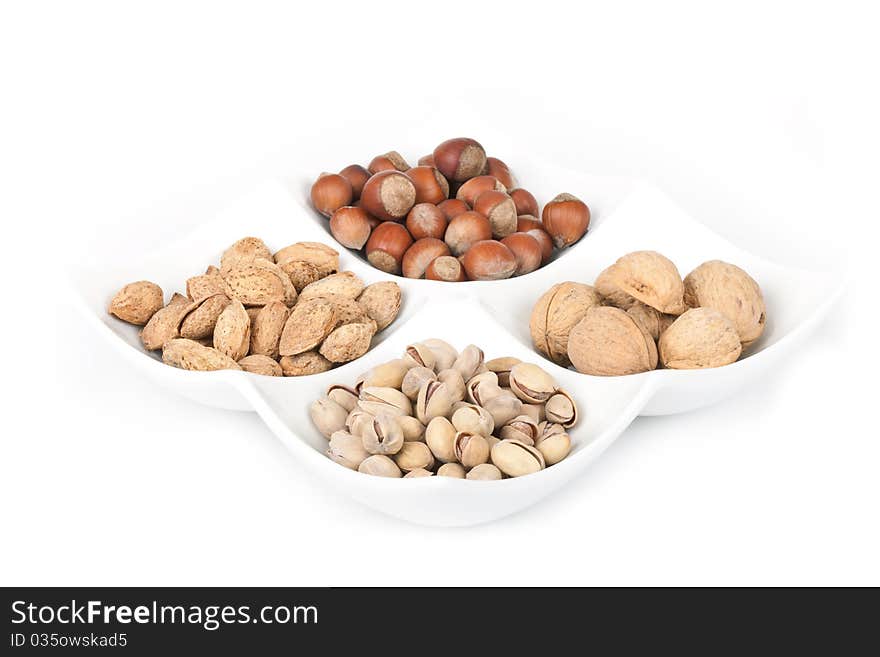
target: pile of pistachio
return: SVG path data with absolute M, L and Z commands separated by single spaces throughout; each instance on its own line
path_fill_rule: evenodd
M 570 394 L 558 387 L 552 376 L 536 365 L 505 357 L 484 362 L 484 351 L 471 344 L 460 352 L 442 340 L 432 339 L 407 346 L 403 357 L 377 366 L 358 377 L 353 387 L 330 385 L 326 395 L 312 403 L 309 414 L 316 427 L 329 441 L 328 456 L 339 464 L 362 473 L 395 478 L 427 477 L 435 475 L 476 480 L 497 480 L 535 473 L 564 459 L 570 452 L 571 440 L 567 431 L 578 422 L 578 408 Z

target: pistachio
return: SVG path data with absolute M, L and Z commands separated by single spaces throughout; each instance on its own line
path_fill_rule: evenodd
M 437 476 L 441 476 L 462 479 L 466 478 L 466 471 L 459 463 L 452 462 L 446 463 L 439 468 L 437 472 Z
M 542 434 L 539 438 L 535 446 L 537 450 L 541 453 L 547 466 L 552 466 L 565 458 L 569 453 L 571 449 L 571 441 L 569 435 L 563 431 L 552 430 L 551 432 Z M 558 424 L 552 424 L 549 426 L 563 428 Z
M 445 463 L 454 462 L 456 458 L 454 446 L 456 431 L 450 421 L 444 417 L 436 417 L 430 421 L 425 430 L 425 439 L 426 443 L 433 454 L 437 459 Z
M 486 439 L 480 434 L 465 432 L 458 432 L 455 437 L 454 444 L 454 450 L 456 458 L 464 468 L 469 469 L 486 462 L 489 457 L 489 448 Z
M 359 391 L 364 387 L 379 387 L 400 388 L 403 380 L 411 365 L 401 359 L 397 359 L 376 366 L 357 378 L 355 389 Z
M 452 368 L 458 370 L 465 381 L 471 379 L 478 371 L 483 364 L 484 359 L 484 355 L 483 351 L 474 345 L 469 345 L 463 350 L 462 350 L 454 362 Z
M 490 462 L 491 460 L 491 450 L 501 439 L 493 435 L 486 437 L 486 441 L 490 452 Z
M 349 414 L 346 420 L 346 427 L 350 433 L 361 438 L 364 428 L 372 423 L 374 416 L 356 406 Z
M 358 467 L 358 472 L 371 475 L 393 478 L 402 478 L 402 472 L 393 460 L 386 456 L 382 455 L 372 455 L 365 459 Z
M 534 473 L 542 470 L 545 466 L 544 456 L 535 448 L 517 440 L 502 440 L 492 448 L 491 457 L 493 463 L 505 474 L 511 477 L 516 477 Z
M 334 384 L 329 386 L 326 393 L 327 397 L 338 403 L 350 413 L 354 410 L 357 405 L 358 399 L 358 395 L 353 389 L 343 385 Z
M 431 451 L 425 443 L 417 442 L 404 442 L 402 446 L 393 458 L 400 469 L 407 472 L 418 469 L 431 469 L 434 464 L 434 459 Z
M 360 438 L 344 430 L 340 430 L 335 432 L 331 435 L 327 454 L 333 461 L 353 470 L 357 470 L 360 463 L 368 457 L 369 453 L 366 451 Z
M 502 472 L 495 465 L 488 463 L 483 463 L 472 468 L 466 475 L 466 479 L 473 480 L 502 480 Z
M 435 381 L 426 381 L 422 386 L 418 394 L 416 405 L 416 416 L 421 423 L 427 424 L 434 418 L 440 416 L 447 416 L 451 410 L 451 401 L 450 396 L 445 384 Z
M 542 404 L 527 404 L 525 402 L 522 406 L 522 413 L 528 415 L 538 423 L 544 422 L 546 418 L 545 413 L 545 406 Z
M 536 365 L 528 363 L 519 363 L 512 368 L 509 377 L 511 390 L 518 398 L 527 403 L 544 403 L 556 390 L 555 382 L 551 376 L 541 368 Z
M 416 401 L 418 394 L 424 383 L 438 379 L 433 370 L 426 367 L 417 366 L 410 369 L 405 375 L 401 385 L 401 390 L 411 401 Z
M 412 405 L 409 399 L 396 388 L 372 386 L 361 388 L 358 405 L 363 410 L 374 415 L 384 412 L 394 415 L 412 415 Z
M 483 408 L 473 404 L 469 404 L 460 408 L 453 413 L 451 420 L 453 425 L 458 432 L 476 433 L 485 436 L 491 435 L 494 430 L 494 418 Z
M 509 376 L 511 368 L 522 361 L 513 357 L 496 358 L 486 362 L 485 365 L 488 371 L 495 373 L 500 386 L 505 387 L 509 387 Z
M 566 433 L 565 428 L 560 424 L 548 421 L 543 421 L 538 425 L 539 433 L 539 440 L 540 440 L 554 434 L 562 433 Z
M 398 416 L 396 419 L 402 430 L 405 441 L 420 441 L 424 440 L 426 428 L 418 419 L 410 416 Z
M 539 435 L 539 431 L 538 424 L 530 417 L 526 415 L 520 415 L 512 420 L 501 428 L 498 435 L 501 439 L 516 440 L 528 445 L 534 446 Z
M 406 347 L 405 353 L 403 360 L 407 361 L 412 365 L 424 367 L 433 370 L 435 363 L 435 357 L 433 351 L 428 347 L 423 344 L 415 343 Z
M 507 423 L 514 418 L 522 414 L 524 405 L 520 400 L 509 391 L 502 389 L 502 394 L 493 397 L 484 404 L 483 408 L 492 416 L 495 426 L 501 426 Z
M 458 356 L 458 351 L 448 343 L 442 340 L 435 338 L 422 341 L 422 344 L 428 347 L 433 353 L 435 357 L 435 363 L 434 368 L 439 372 L 451 368 L 455 360 Z
M 403 432 L 395 417 L 386 413 L 381 413 L 373 418 L 372 422 L 363 426 L 361 434 L 361 438 L 364 448 L 371 454 L 382 454 L 386 455 L 395 454 L 400 451 L 404 444 Z
M 578 419 L 578 412 L 576 404 L 569 393 L 559 388 L 555 394 L 548 399 L 545 408 L 546 419 L 551 422 L 560 424 L 567 428 L 574 426 Z
M 437 376 L 437 380 L 445 384 L 449 392 L 452 402 L 462 401 L 465 397 L 465 383 L 460 373 L 456 370 L 449 368 L 438 372 Z
M 412 478 L 429 477 L 434 476 L 432 472 L 428 470 L 420 468 L 418 468 L 408 472 L 403 478 Z
M 317 429 L 328 439 L 335 432 L 344 429 L 348 412 L 339 404 L 326 396 L 313 402 L 310 408 L 310 416 Z
M 480 403 L 475 397 L 475 391 L 478 386 L 485 384 L 498 387 L 498 382 L 497 375 L 491 372 L 487 371 L 475 375 L 469 379 L 465 385 L 468 400 L 473 403 Z M 485 398 L 488 400 L 488 396 Z

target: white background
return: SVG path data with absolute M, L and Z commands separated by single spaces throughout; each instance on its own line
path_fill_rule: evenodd
M 0 15 L 0 212 L 2 223 L 4 396 L 0 464 L 0 583 L 40 585 L 683 584 L 880 584 L 878 511 L 880 462 L 877 425 L 877 133 L 876 22 L 856 5 L 834 2 L 819 10 L 804 3 L 576 3 L 543 1 L 536 3 L 239 3 L 4 3 Z M 583 477 L 554 497 L 512 518 L 466 530 L 425 529 L 385 518 L 302 480 L 297 465 L 254 414 L 214 411 L 152 388 L 98 342 L 65 300 L 63 264 L 99 260 L 118 244 L 152 246 L 204 220 L 254 183 L 308 161 L 318 171 L 344 164 L 348 135 L 370 134 L 375 154 L 396 147 L 396 139 L 433 143 L 487 126 L 542 156 L 594 173 L 639 176 L 656 182 L 693 215 L 736 242 L 777 261 L 815 268 L 849 267 L 849 292 L 795 359 L 759 385 L 717 406 L 687 415 L 638 420 Z

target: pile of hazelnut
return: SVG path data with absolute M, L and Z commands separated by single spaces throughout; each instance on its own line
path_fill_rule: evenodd
M 311 200 L 317 211 L 330 219 L 330 231 L 340 244 L 354 250 L 364 249 L 368 261 L 379 270 L 408 277 L 455 282 L 470 280 L 498 280 L 529 273 L 549 262 L 555 248 L 564 248 L 580 240 L 589 228 L 590 210 L 586 204 L 571 194 L 561 193 L 544 206 L 540 221 L 538 202 L 530 192 L 516 186 L 508 166 L 498 158 L 488 157 L 482 145 L 470 138 L 455 138 L 442 143 L 430 154 L 419 159 L 417 167 L 410 167 L 401 155 L 394 151 L 375 157 L 367 168 L 353 163 L 336 174 L 323 173 L 311 187 Z
M 484 351 L 471 344 L 460 352 L 441 339 L 431 339 L 408 346 L 402 358 L 378 365 L 358 377 L 353 387 L 332 384 L 325 395 L 310 406 L 310 416 L 317 429 L 329 440 L 327 454 L 334 462 L 365 474 L 397 478 L 441 476 L 475 480 L 495 480 L 532 474 L 557 463 L 568 455 L 572 446 L 568 430 L 578 422 L 578 408 L 570 394 L 559 388 L 553 378 L 540 367 L 507 356 L 484 362 Z

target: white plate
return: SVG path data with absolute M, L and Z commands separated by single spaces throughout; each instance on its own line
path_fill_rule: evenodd
M 517 166 L 519 175 L 541 202 L 566 189 L 582 197 L 590 206 L 594 216 L 588 236 L 545 267 L 529 276 L 504 281 L 455 284 L 397 278 L 405 298 L 398 321 L 378 336 L 374 348 L 362 358 L 324 374 L 298 378 L 263 377 L 241 372 L 188 372 L 163 365 L 157 356 L 142 350 L 137 329 L 106 314 L 106 306 L 116 290 L 131 280 L 149 279 L 159 284 L 168 296 L 210 263 L 217 263 L 224 248 L 243 235 L 261 236 L 273 250 L 303 239 L 335 244 L 325 223 L 308 205 L 308 189 L 315 172 L 267 183 L 239 201 L 209 225 L 151 255 L 132 253 L 128 263 L 112 270 L 77 269 L 70 278 L 87 317 L 122 356 L 156 382 L 196 401 L 222 408 L 256 411 L 317 481 L 349 493 L 355 499 L 387 514 L 422 524 L 442 526 L 470 525 L 502 517 L 529 506 L 568 482 L 616 439 L 636 416 L 677 413 L 714 403 L 760 377 L 793 347 L 826 312 L 840 290 L 837 277 L 780 267 L 738 249 L 683 214 L 667 197 L 649 185 L 591 176 L 542 164 L 531 170 Z M 351 382 L 371 365 L 398 356 L 408 343 L 431 337 L 442 337 L 460 349 L 471 342 L 485 349 L 488 358 L 509 354 L 544 365 L 577 399 L 583 418 L 572 434 L 574 448 L 568 459 L 535 475 L 498 482 L 473 482 L 434 477 L 405 482 L 363 475 L 346 469 L 325 458 L 326 441 L 309 423 L 307 408 L 333 382 Z M 527 323 L 535 300 L 554 283 L 569 280 L 591 283 L 600 271 L 622 254 L 639 249 L 658 250 L 672 259 L 683 274 L 707 259 L 732 261 L 750 273 L 761 285 L 768 307 L 766 332 L 738 363 L 711 370 L 678 371 L 664 370 L 617 378 L 591 377 L 558 367 L 533 351 Z M 341 246 L 341 267 L 355 272 L 369 283 L 390 278 Z

